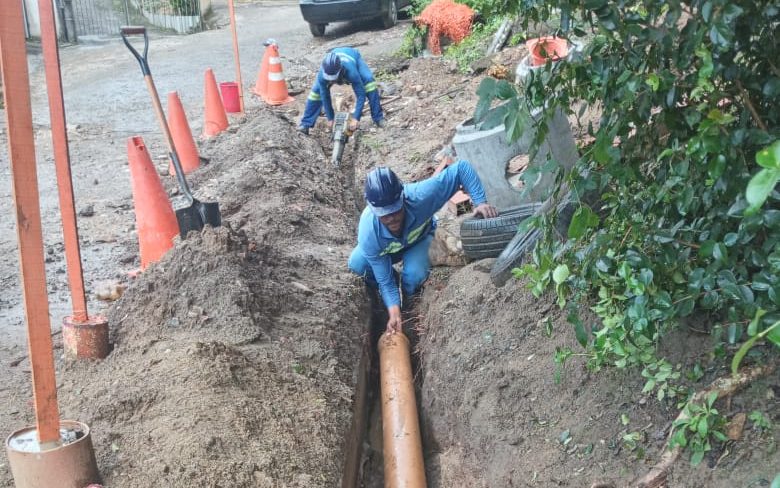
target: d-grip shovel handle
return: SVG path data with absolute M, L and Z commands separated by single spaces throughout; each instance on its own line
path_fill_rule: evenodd
M 151 75 L 147 59 L 149 41 L 145 26 L 124 26 L 120 28 L 120 34 L 124 43 L 139 62 L 143 75 Z M 128 36 L 133 35 L 138 35 L 142 34 L 144 38 L 144 47 L 143 56 L 136 50 L 128 40 Z
M 177 181 L 183 194 L 187 198 L 189 206 L 195 201 L 184 175 L 183 169 L 179 160 L 161 103 L 152 77 L 147 58 L 149 42 L 145 26 L 125 26 L 120 28 L 120 34 L 125 44 L 138 61 L 152 99 L 156 116 L 165 136 L 169 151 L 169 156 L 175 169 Z M 144 49 L 143 56 L 138 52 L 128 40 L 128 36 L 142 34 L 144 38 Z

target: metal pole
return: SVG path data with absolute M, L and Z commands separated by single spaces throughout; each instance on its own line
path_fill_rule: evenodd
M 8 141 L 21 271 L 21 281 L 27 326 L 29 354 L 31 364 L 37 433 L 40 444 L 56 444 L 60 441 L 58 408 L 44 259 L 33 128 L 29 88 L 29 80 L 21 1 L 2 1 L 0 5 L 0 68 L 2 73 L 8 132 Z
M 238 85 L 239 103 L 240 112 L 244 114 L 244 105 L 243 86 L 241 74 L 239 55 L 239 51 L 234 6 L 234 0 L 228 0 L 229 12 L 231 27 L 233 46 L 234 55 L 236 66 L 236 81 Z
M 51 123 L 54 157 L 56 169 L 68 278 L 72 301 L 73 321 L 82 323 L 88 320 L 87 306 L 84 288 L 82 267 L 72 181 L 71 168 L 60 69 L 60 62 L 56 36 L 56 24 L 51 0 L 38 0 L 39 13 L 41 22 L 41 37 L 48 97 Z

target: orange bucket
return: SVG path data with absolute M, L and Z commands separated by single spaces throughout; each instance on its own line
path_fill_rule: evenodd
M 544 65 L 548 60 L 557 61 L 567 56 L 568 52 L 568 43 L 566 39 L 555 37 L 543 37 L 529 40 L 525 43 L 531 55 L 531 66 L 538 66 Z

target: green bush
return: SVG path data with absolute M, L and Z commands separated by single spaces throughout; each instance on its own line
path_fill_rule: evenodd
M 581 160 L 569 175 L 557 170 L 559 198 L 565 187 L 570 188 L 577 207 L 563 240 L 555 231 L 556 214 L 536 221 L 545 236 L 535 249 L 532 263 L 517 271 L 537 294 L 554 284 L 560 305 L 567 308 L 576 337 L 590 354 L 590 365 L 639 366 L 647 378 L 654 377 L 664 359 L 657 357 L 656 346 L 667 332 L 685 318 L 698 318 L 699 326 L 711 331 L 714 355 L 723 355 L 726 348 L 756 336 L 780 346 L 780 328 L 768 329 L 780 319 L 780 193 L 776 190 L 780 166 L 780 68 L 778 64 L 780 8 L 775 0 L 685 0 L 681 2 L 642 0 L 614 3 L 603 0 L 557 1 L 522 5 L 521 19 L 527 24 L 549 18 L 558 8 L 572 19 L 571 39 L 592 36 L 579 61 L 549 64 L 531 74 L 519 94 L 509 84 L 486 80 L 478 93 L 481 97 L 475 117 L 482 116 L 495 97 L 510 101 L 501 114 L 511 140 L 519 136 L 531 122 L 530 111 L 541 109 L 548 119 L 557 110 L 579 117 L 590 107 L 602 115 L 588 126 L 593 142 L 581 148 Z M 578 310 L 588 306 L 599 317 L 598 323 L 582 323 Z M 544 120 L 535 128 L 537 146 L 547 134 Z M 565 265 L 565 279 L 550 280 Z

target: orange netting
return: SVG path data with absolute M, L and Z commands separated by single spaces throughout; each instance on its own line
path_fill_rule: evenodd
M 456 3 L 451 0 L 435 0 L 427 6 L 415 20 L 417 24 L 428 26 L 428 48 L 432 54 L 441 55 L 440 36 L 446 36 L 457 44 L 470 34 L 474 11 L 466 5 Z

